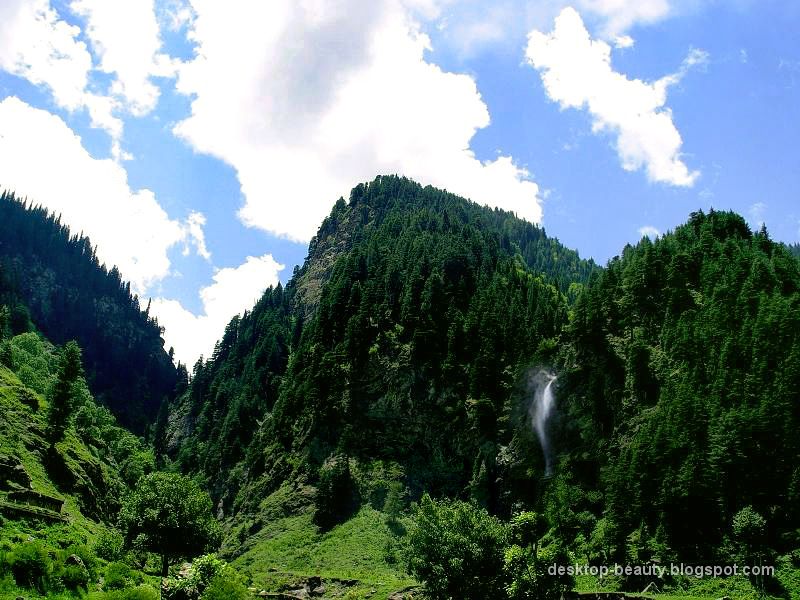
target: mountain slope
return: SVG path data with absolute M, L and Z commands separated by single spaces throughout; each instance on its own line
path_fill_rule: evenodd
M 160 327 L 141 307 L 115 267 L 109 271 L 98 260 L 88 238 L 73 235 L 58 219 L 43 209 L 26 205 L 15 198 L 13 194 L 5 192 L 0 195 L 0 303 L 11 306 L 15 333 L 27 330 L 28 314 L 46 337 L 58 345 L 75 338 L 84 349 L 84 363 L 90 388 L 100 402 L 107 404 L 124 424 L 140 431 L 153 420 L 162 402 L 171 395 L 178 380 L 177 372 L 168 353 L 164 350 Z
M 224 514 L 255 506 L 286 479 L 317 481 L 333 463 L 344 464 L 349 456 L 365 473 L 388 468 L 393 480 L 417 495 L 424 489 L 480 496 L 486 504 L 509 506 L 511 491 L 495 484 L 499 448 L 513 437 L 514 425 L 509 420 L 520 399 L 517 387 L 534 356 L 548 352 L 550 341 L 566 321 L 568 301 L 596 267 L 546 236 L 542 230 L 505 212 L 481 207 L 450 194 L 397 177 L 382 177 L 354 189 L 347 204 L 340 199 L 310 245 L 308 258 L 286 287 L 269 290 L 251 312 L 231 322 L 210 361 L 195 366 L 190 389 L 159 421 L 162 445 L 184 471 L 203 473 Z
M 589 541 L 587 553 L 603 551 L 619 561 L 626 556 L 730 561 L 737 544 L 734 517 L 749 506 L 766 519 L 767 527 L 759 543 L 776 550 L 790 550 L 797 545 L 800 442 L 796 433 L 800 420 L 800 266 L 783 245 L 770 240 L 765 230 L 752 234 L 743 219 L 731 212 L 692 213 L 688 223 L 652 242 L 646 239 L 615 258 L 578 299 L 560 357 L 565 371 L 558 397 L 565 413 L 559 446 L 564 455 L 559 483 L 553 487 L 568 505 L 553 508 L 563 521 L 574 524 L 567 535 Z M 586 509 L 595 515 L 580 526 L 568 514 Z

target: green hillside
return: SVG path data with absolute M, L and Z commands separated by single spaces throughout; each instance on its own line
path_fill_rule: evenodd
M 89 239 L 70 231 L 57 216 L 20 200 L 11 192 L 0 193 L 0 304 L 10 307 L 12 332 L 17 333 L 27 332 L 31 318 L 47 338 L 57 345 L 76 339 L 83 349 L 85 369 L 90 389 L 100 402 L 110 407 L 123 424 L 141 433 L 151 423 L 163 401 L 171 396 L 178 380 L 178 374 L 164 345 L 159 325 L 144 311 L 116 267 L 101 265 Z

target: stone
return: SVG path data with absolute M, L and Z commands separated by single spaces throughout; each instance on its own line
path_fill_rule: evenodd
M 73 565 L 85 568 L 84 561 L 79 556 L 75 554 L 71 554 L 65 561 L 65 565 Z

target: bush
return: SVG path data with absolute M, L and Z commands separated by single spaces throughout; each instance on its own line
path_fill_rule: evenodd
M 429 595 L 438 600 L 457 598 L 465 600 L 480 600 L 499 597 L 504 587 L 504 551 L 508 533 L 507 527 L 484 510 L 467 503 L 458 501 L 434 501 L 426 493 L 416 511 L 416 524 L 410 534 L 410 571 L 419 580 L 425 582 Z
M 510 600 L 525 600 L 533 598 L 540 600 L 557 600 L 574 585 L 573 577 L 567 575 L 559 576 L 550 575 L 547 571 L 550 565 L 565 565 L 569 563 L 569 556 L 558 542 L 552 542 L 541 549 L 537 550 L 538 544 L 530 545 L 525 547 L 515 544 L 507 549 L 505 555 L 505 572 L 507 580 L 506 591 Z
M 18 586 L 37 590 L 41 593 L 46 592 L 47 579 L 53 569 L 52 561 L 46 550 L 39 541 L 34 541 L 15 545 L 12 550 L 9 562 L 11 571 Z
M 65 587 L 72 590 L 77 590 L 88 586 L 90 579 L 88 570 L 83 566 L 74 564 L 70 564 L 64 566 L 60 576 L 62 582 Z
M 98 592 L 92 593 L 87 596 L 87 600 L 159 600 L 159 595 L 157 591 L 151 587 L 146 585 L 140 585 L 136 587 L 123 590 L 117 590 L 105 592 Z
M 142 585 L 124 591 L 121 596 L 120 600 L 158 600 L 159 596 L 158 592 L 150 586 Z
M 118 590 L 127 588 L 133 584 L 132 571 L 130 567 L 124 563 L 120 562 L 113 562 L 108 565 L 105 572 L 104 582 L 103 586 L 105 590 Z
M 163 596 L 165 600 L 194 600 L 206 597 L 202 595 L 209 589 L 213 581 L 218 578 L 233 581 L 238 581 L 238 577 L 234 569 L 225 562 L 219 559 L 213 554 L 208 554 L 195 559 L 187 577 L 169 577 L 165 583 Z M 218 583 L 218 589 L 227 589 L 229 584 Z
M 122 535 L 118 532 L 114 530 L 106 530 L 99 535 L 93 547 L 94 552 L 98 557 L 108 561 L 118 561 L 122 556 L 124 540 Z
M 250 593 L 231 568 L 224 570 L 213 579 L 208 587 L 201 596 L 201 600 L 246 600 L 251 597 Z

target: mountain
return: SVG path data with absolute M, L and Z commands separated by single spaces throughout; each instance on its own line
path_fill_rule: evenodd
M 444 494 L 481 496 L 488 505 L 509 510 L 515 493 L 509 485 L 497 486 L 499 449 L 513 438 L 515 424 L 508 416 L 516 410 L 520 385 L 530 364 L 552 352 L 555 337 L 567 320 L 569 304 L 597 267 L 548 237 L 542 229 L 503 211 L 482 207 L 451 194 L 396 177 L 382 177 L 354 188 L 347 203 L 341 198 L 310 244 L 308 258 L 286 287 L 270 288 L 252 310 L 232 320 L 208 362 L 195 364 L 188 390 L 161 416 L 157 429 L 160 446 L 182 471 L 202 475 L 225 516 L 253 507 L 288 480 L 318 483 L 335 464 L 357 463 L 362 470 L 387 469 L 416 497 L 424 490 Z
M 800 383 L 800 267 L 786 246 L 772 241 L 764 229 L 754 233 L 740 216 L 727 212 L 693 213 L 686 224 L 654 240 L 627 247 L 603 269 L 580 259 L 534 225 L 401 178 L 382 177 L 353 189 L 348 202 L 340 199 L 310 245 L 308 258 L 286 287 L 270 288 L 252 310 L 230 322 L 210 361 L 197 363 L 187 390 L 160 416 L 160 447 L 174 467 L 204 478 L 229 532 L 223 550 L 249 564 L 272 538 L 276 521 L 313 507 L 314 521 L 324 532 L 365 507 L 407 506 L 423 494 L 468 499 L 504 518 L 525 507 L 540 510 L 568 549 L 588 560 L 731 560 L 741 547 L 741 522 L 746 517 L 765 522 L 763 547 L 779 554 L 797 548 L 800 512 L 778 507 L 795 505 L 800 487 L 797 396 Z M 555 465 L 552 476 L 545 477 L 545 459 L 531 420 L 543 386 L 553 378 L 556 409 L 548 427 Z
M 122 423 L 140 432 L 153 421 L 161 404 L 172 395 L 179 377 L 170 355 L 164 350 L 161 327 L 140 306 L 136 296 L 131 295 L 130 284 L 124 281 L 115 266 L 109 270 L 100 263 L 88 238 L 72 234 L 59 218 L 38 207 L 31 206 L 17 199 L 13 193 L 3 192 L 0 196 L 0 303 L 11 307 L 14 334 L 28 330 L 31 318 L 45 336 L 57 345 L 75 338 L 84 350 L 84 363 L 89 386 L 99 402 L 108 405 Z
M 74 237 L 47 213 L 7 198 L 2 206 L 15 221 L 4 235 L 0 300 L 0 485 L 7 488 L 0 498 L 0 577 L 15 577 L 14 593 L 35 587 L 26 570 L 14 569 L 31 546 L 25 536 L 40 536 L 51 590 L 74 577 L 75 538 L 96 544 L 87 561 L 114 554 L 73 586 L 79 591 L 100 580 L 109 597 L 137 597 L 137 579 L 153 599 L 160 569 L 140 545 L 107 553 L 121 501 L 150 470 L 180 471 L 209 490 L 225 536 L 219 552 L 262 593 L 337 597 L 410 597 L 419 583 L 457 582 L 458 596 L 482 598 L 493 580 L 499 597 L 560 597 L 543 572 L 549 564 L 775 564 L 775 576 L 704 581 L 668 575 L 656 583 L 680 597 L 795 597 L 800 543 L 800 409 L 800 266 L 791 247 L 772 241 L 764 227 L 755 232 L 734 212 L 697 212 L 673 231 L 625 248 L 603 268 L 581 259 L 533 224 L 401 177 L 378 177 L 337 202 L 287 285 L 268 289 L 252 309 L 231 320 L 208 360 L 170 370 L 172 387 L 151 423 L 154 447 L 119 426 L 110 411 L 91 397 L 100 367 L 88 367 L 85 381 L 74 366 L 77 345 L 53 346 L 43 334 L 47 327 L 95 344 L 117 343 L 130 364 L 164 355 L 158 328 L 114 272 L 99 266 L 87 240 Z M 598 581 L 590 576 L 559 582 L 560 589 L 641 591 L 655 579 L 633 575 Z M 91 312 L 104 302 L 120 307 L 106 333 Z M 137 323 L 151 346 L 127 343 L 121 323 Z M 141 386 L 164 384 L 145 364 L 130 377 Z M 57 313 L 69 323 L 48 323 L 65 294 L 75 314 Z M 51 407 L 70 395 L 73 417 L 61 420 Z M 165 588 L 166 597 L 183 598 L 180 571 Z M 64 527 L 52 508 L 63 500 L 72 525 Z M 128 596 L 115 596 L 110 583 L 119 573 Z M 243 599 L 249 595 L 233 570 L 229 572 Z M 105 403 L 120 410 L 111 386 Z M 472 587 L 464 570 L 482 573 Z M 53 520 L 46 531 L 27 524 Z M 205 556 L 197 570 L 218 559 Z
M 551 483 L 553 511 L 565 525 L 565 538 L 584 540 L 588 554 L 600 552 L 613 561 L 636 555 L 643 560 L 730 561 L 736 536 L 734 521 L 744 511 L 754 511 L 766 524 L 760 543 L 778 552 L 793 550 L 799 543 L 800 437 L 800 266 L 784 245 L 771 241 L 765 229 L 752 233 L 742 218 L 732 212 L 693 213 L 686 224 L 652 242 L 645 238 L 635 247 L 629 246 L 592 279 L 577 301 L 559 353 L 561 376 L 558 393 L 562 414 L 558 446 L 563 455 L 557 479 Z

